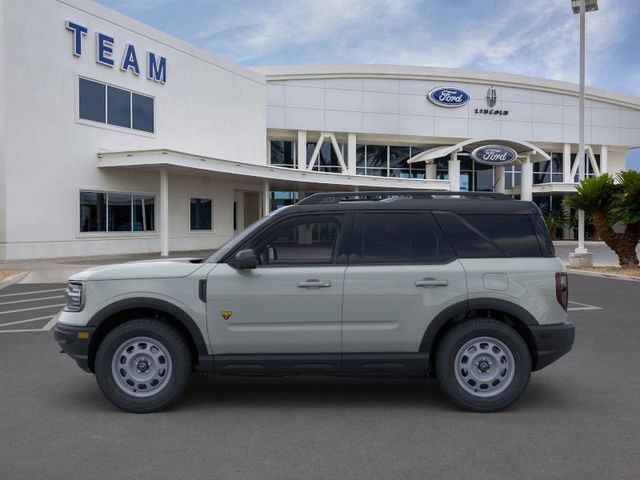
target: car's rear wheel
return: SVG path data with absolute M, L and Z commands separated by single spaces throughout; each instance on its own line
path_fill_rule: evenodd
M 180 333 L 168 324 L 152 319 L 135 319 L 118 326 L 103 339 L 97 351 L 95 361 L 95 372 L 99 386 L 107 398 L 115 405 L 124 410 L 136 413 L 148 413 L 163 410 L 176 400 L 187 385 L 191 373 L 192 362 L 188 346 Z
M 475 319 L 465 321 L 455 326 L 447 333 L 438 347 L 436 361 L 436 374 L 439 382 L 446 393 L 456 404 L 467 410 L 481 412 L 490 412 L 502 410 L 517 400 L 525 390 L 529 380 L 531 369 L 531 356 L 527 345 L 517 331 L 507 325 L 493 319 Z

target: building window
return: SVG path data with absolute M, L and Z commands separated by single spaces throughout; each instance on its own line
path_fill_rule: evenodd
M 513 188 L 521 185 L 521 165 L 511 165 L 505 167 L 505 188 Z
M 271 140 L 270 145 L 270 164 L 282 167 L 291 168 L 297 168 L 296 142 L 292 141 L 276 140 Z
M 361 175 L 403 178 L 426 179 L 426 165 L 422 162 L 415 164 L 409 164 L 408 160 L 426 149 L 424 147 L 416 146 L 369 145 L 357 145 L 356 152 L 356 174 Z
M 91 80 L 79 78 L 79 118 L 92 121 L 150 133 L 154 133 L 154 98 Z
M 319 151 L 317 160 L 311 169 L 313 171 L 326 172 L 341 173 L 342 171 L 338 158 L 333 146 L 330 142 L 324 142 Z M 317 144 L 310 141 L 307 145 L 307 164 L 309 165 Z M 343 159 L 346 159 L 346 149 L 344 144 L 339 143 L 338 146 L 343 157 Z
M 212 230 L 212 199 L 196 198 L 191 198 L 190 205 L 190 230 Z
M 155 197 L 151 195 L 143 195 L 123 193 L 80 191 L 80 232 L 112 232 L 155 231 Z
M 563 153 L 559 152 L 550 152 L 551 160 L 549 161 L 535 162 L 533 165 L 533 183 L 536 184 L 556 182 L 563 182 Z

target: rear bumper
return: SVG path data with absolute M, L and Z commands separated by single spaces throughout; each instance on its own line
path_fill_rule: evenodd
M 70 356 L 77 363 L 79 367 L 88 372 L 92 372 L 89 366 L 89 347 L 91 337 L 96 327 L 76 326 L 65 325 L 57 323 L 54 328 L 54 337 L 63 352 Z
M 568 323 L 550 325 L 534 326 L 530 327 L 532 333 L 536 344 L 536 357 L 533 370 L 539 370 L 549 365 L 570 351 L 573 345 L 575 336 L 575 328 L 573 324 Z

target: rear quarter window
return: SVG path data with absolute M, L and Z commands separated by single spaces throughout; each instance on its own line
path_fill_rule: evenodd
M 553 246 L 543 245 L 544 239 L 538 239 L 542 234 L 538 231 L 538 227 L 534 225 L 532 215 L 468 214 L 458 215 L 451 212 L 436 212 L 435 217 L 460 258 L 518 257 L 536 257 L 549 256 L 549 247 L 553 252 Z

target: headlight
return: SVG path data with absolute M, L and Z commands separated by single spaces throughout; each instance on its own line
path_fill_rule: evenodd
M 65 291 L 66 301 L 65 311 L 77 312 L 82 310 L 84 304 L 83 300 L 83 286 L 81 283 L 77 283 L 69 282 Z

